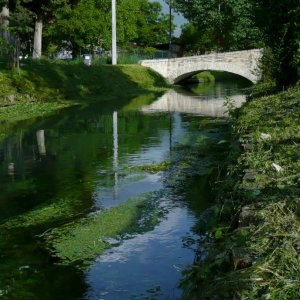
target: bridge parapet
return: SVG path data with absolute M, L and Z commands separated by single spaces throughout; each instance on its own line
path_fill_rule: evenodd
M 235 51 L 233 52 L 219 53 L 197 56 L 167 59 L 145 60 L 140 62 L 144 67 L 149 67 L 159 73 L 171 83 L 176 83 L 195 74 L 205 70 L 230 72 L 241 76 L 255 83 L 260 79 L 260 75 L 258 65 L 262 55 L 262 49 L 252 49 L 254 50 Z

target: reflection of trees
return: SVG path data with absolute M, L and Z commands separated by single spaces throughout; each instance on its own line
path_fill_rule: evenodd
M 113 197 L 115 200 L 118 196 L 118 113 L 114 111 L 113 116 L 113 152 L 114 150 L 113 159 L 113 167 L 115 176 L 114 189 Z
M 69 267 L 68 268 L 56 265 L 50 265 L 49 261 L 51 258 L 47 253 L 41 250 L 40 245 L 36 243 L 31 236 L 23 231 L 19 232 L 15 231 L 6 232 L 0 231 L 0 247 L 2 256 L 0 262 L 0 283 L 1 299 L 45 299 L 45 295 L 59 295 L 58 298 L 65 299 L 76 299 L 81 298 L 88 288 L 82 275 L 78 271 L 73 268 Z M 10 254 L 6 256 L 6 250 Z
M 154 142 L 149 140 L 149 136 L 159 139 L 160 130 L 169 128 L 169 121 L 164 115 L 152 116 L 145 116 L 139 113 L 116 113 L 118 124 L 117 140 L 113 141 L 113 113 L 102 114 L 92 109 L 70 110 L 70 113 L 65 112 L 63 116 L 58 115 L 36 123 L 0 143 L 0 176 L 4 177 L 1 181 L 0 208 L 2 212 L 0 216 L 13 216 L 55 201 L 73 198 L 67 205 L 73 205 L 73 210 L 84 210 L 92 207 L 92 196 L 96 170 L 101 169 L 112 171 L 113 145 L 118 150 L 118 159 L 129 153 L 134 153 L 140 151 L 141 147 Z M 114 185 L 115 178 L 106 178 L 110 186 Z M 14 182 L 7 176 L 8 172 L 14 175 Z M 46 151 L 45 134 L 47 138 L 47 156 L 45 156 Z M 115 164 L 114 169 L 119 168 Z
M 128 153 L 139 152 L 143 146 L 153 143 L 149 136 L 159 139 L 160 130 L 169 128 L 169 120 L 162 115 L 152 117 L 144 116 L 139 113 L 114 113 L 108 108 L 102 108 L 103 104 L 92 107 L 71 109 L 48 118 L 39 120 L 34 123 L 30 121 L 19 124 L 19 128 L 11 136 L 0 142 L 0 219 L 2 224 L 6 225 L 11 221 L 11 240 L 3 241 L 2 228 L 0 225 L 0 248 L 5 261 L 0 262 L 0 291 L 2 283 L 11 284 L 12 289 L 27 291 L 29 295 L 33 289 L 38 293 L 37 287 L 42 286 L 51 293 L 65 288 L 60 286 L 58 276 L 52 277 L 54 271 L 67 276 L 61 282 L 69 282 L 68 278 L 72 278 L 67 271 L 59 267 L 48 267 L 47 271 L 43 269 L 50 259 L 33 246 L 36 242 L 33 236 L 42 233 L 50 227 L 55 227 L 85 214 L 93 209 L 93 201 L 92 194 L 94 189 L 96 174 L 100 167 L 110 171 L 118 170 L 118 160 Z M 39 264 L 39 272 L 49 275 L 53 284 L 39 277 L 37 281 L 30 269 L 27 277 L 20 277 L 19 266 Z M 11 251 L 11 244 L 18 244 L 22 250 L 22 257 L 17 254 L 21 250 Z M 110 172 L 109 187 L 116 185 L 115 177 Z M 19 241 L 20 236 L 16 235 L 18 231 L 22 232 L 21 236 L 27 238 Z M 10 275 L 17 278 L 14 283 L 10 282 Z M 114 120 L 118 127 L 117 131 L 113 129 Z M 75 282 L 80 282 L 80 278 L 73 278 Z M 115 162 L 112 167 L 112 158 Z
M 39 153 L 41 156 L 46 155 L 45 137 L 45 131 L 43 130 L 38 130 L 36 133 L 38 149 Z

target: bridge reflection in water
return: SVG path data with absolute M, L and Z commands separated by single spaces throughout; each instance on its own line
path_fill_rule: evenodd
M 229 97 L 235 107 L 240 107 L 246 100 L 246 94 L 241 94 L 226 96 L 221 94 L 217 94 L 213 97 L 209 96 L 199 96 L 193 93 L 183 90 L 171 89 L 157 100 L 150 105 L 142 107 L 142 111 L 146 113 L 161 112 L 175 112 L 184 113 L 207 116 L 216 117 L 225 117 L 228 115 L 227 108 L 224 104 L 227 97 Z

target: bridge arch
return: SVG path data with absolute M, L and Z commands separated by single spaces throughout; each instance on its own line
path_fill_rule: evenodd
M 204 71 L 219 72 L 225 72 L 227 73 L 236 75 L 241 77 L 253 83 L 256 83 L 256 78 L 253 78 L 253 76 L 248 76 L 250 75 L 244 72 L 228 71 L 228 69 L 222 68 L 221 70 L 216 68 L 212 69 L 208 68 L 209 69 L 205 69 L 197 70 L 182 74 L 175 78 L 174 79 L 172 83 L 174 83 L 174 84 L 182 82 L 182 81 L 191 77 L 195 75 Z
M 260 75 L 258 71 L 258 64 L 262 54 L 262 50 L 260 49 L 240 51 L 222 53 L 217 53 L 206 55 L 187 57 L 169 59 L 147 60 L 141 61 L 141 65 L 152 68 L 154 70 L 159 73 L 168 80 L 170 84 L 176 83 L 197 73 L 208 70 L 213 71 L 223 71 L 235 74 L 245 78 L 254 83 L 255 83 L 260 79 Z

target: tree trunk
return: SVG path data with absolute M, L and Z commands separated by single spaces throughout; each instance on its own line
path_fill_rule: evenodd
M 33 58 L 40 58 L 42 54 L 42 37 L 43 23 L 41 19 L 38 19 L 35 23 L 34 39 L 33 52 Z
M 7 6 L 3 6 L 0 13 L 0 25 L 4 28 L 2 29 L 1 30 L 1 35 L 7 42 L 9 39 L 9 33 L 6 28 L 10 27 L 9 26 L 9 19 L 8 21 L 9 15 L 9 8 Z
M 0 26 L 3 28 L 0 28 L 0 35 L 6 42 L 9 47 L 7 47 L 7 54 L 9 58 L 9 62 L 10 66 L 12 69 L 19 68 L 20 43 L 20 42 L 19 38 L 10 33 L 8 29 L 9 25 L 9 18 L 10 12 L 8 7 L 4 5 L 1 9 L 0 16 Z
M 9 8 L 7 6 L 3 6 L 0 13 L 1 23 L 2 26 L 7 27 L 8 27 L 9 23 L 8 19 L 9 17 Z
M 18 37 L 14 37 L 13 40 L 13 50 L 11 52 L 11 68 L 14 69 L 19 69 L 19 63 L 20 49 L 21 43 L 19 38 Z

